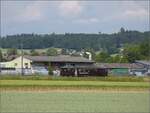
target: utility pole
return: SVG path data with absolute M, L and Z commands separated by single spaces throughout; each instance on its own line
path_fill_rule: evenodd
M 21 43 L 21 75 L 24 75 L 23 64 L 23 43 Z

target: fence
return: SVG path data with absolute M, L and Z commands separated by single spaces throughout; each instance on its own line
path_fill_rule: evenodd
M 0 71 L 0 75 L 20 75 L 22 73 L 22 69 L 8 68 L 1 68 Z M 32 75 L 33 74 L 31 69 L 23 69 L 23 74 L 26 75 Z

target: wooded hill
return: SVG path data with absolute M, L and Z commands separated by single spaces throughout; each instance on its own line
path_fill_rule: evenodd
M 118 33 L 108 34 L 99 33 L 95 34 L 88 34 L 80 33 L 76 34 L 72 33 L 58 34 L 54 34 L 56 33 L 42 35 L 36 34 L 25 34 L 11 35 L 3 37 L 0 38 L 0 47 L 3 48 L 20 48 L 21 43 L 23 43 L 23 48 L 26 49 L 39 49 L 53 47 L 59 48 L 72 49 L 79 50 L 87 48 L 91 48 L 97 51 L 98 50 L 106 50 L 110 53 L 114 53 L 118 50 L 116 49 L 119 48 L 126 44 L 130 44 L 135 43 L 133 44 L 139 43 L 150 38 L 150 31 L 142 32 L 136 31 L 132 31 L 124 30 L 122 27 Z

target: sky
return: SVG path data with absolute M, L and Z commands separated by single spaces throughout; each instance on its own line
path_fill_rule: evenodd
M 105 33 L 111 33 L 118 32 L 121 27 L 130 30 L 149 31 L 149 1 L 112 1 L 56 1 L 36 1 L 1 1 L 1 36 L 11 35 L 15 34 L 28 33 L 49 34 L 54 32 L 57 33 L 96 33 L 100 32 Z

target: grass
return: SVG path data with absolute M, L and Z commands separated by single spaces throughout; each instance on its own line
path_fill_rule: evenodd
M 50 80 L 51 81 L 47 80 L 0 80 L 0 85 L 1 89 L 3 87 L 48 87 L 53 88 L 55 87 L 60 88 L 65 87 L 82 88 L 145 88 L 149 89 L 150 87 L 150 83 L 148 82 L 119 82 L 103 81 L 62 81 L 58 80 L 60 81 Z
M 135 78 L 122 77 L 116 78 L 118 77 L 78 77 L 53 77 L 29 76 L 25 77 L 19 76 L 15 76 L 12 80 L 10 76 L 6 77 L 0 76 L 0 113 L 7 112 L 19 112 L 17 113 L 24 112 L 50 112 L 52 113 L 57 112 L 62 113 L 60 112 L 67 113 L 89 113 L 94 112 L 92 113 L 108 112 L 119 113 L 123 112 L 130 113 L 149 113 L 150 109 L 149 108 L 150 104 L 149 99 L 150 101 L 149 93 L 148 91 L 150 87 L 149 78 L 139 78 L 133 77 Z
M 61 81 L 59 80 L 64 81 L 108 81 L 123 82 L 141 82 L 150 81 L 150 77 L 144 77 L 128 76 L 114 76 L 98 77 L 62 77 L 46 76 L 35 75 L 33 76 L 34 75 L 30 76 L 23 76 L 19 75 L 21 76 L 17 75 L 19 76 L 15 75 L 1 75 L 0 78 L 0 80 L 53 80 L 58 81 L 56 80 Z
M 88 92 L 37 92 L 2 92 L 0 93 L 1 97 L 1 102 L 0 106 L 1 110 L 1 113 L 4 112 L 19 112 L 53 112 L 51 113 L 57 112 L 62 113 L 60 112 L 72 113 L 72 112 L 76 113 L 80 112 L 85 113 L 89 113 L 93 112 L 94 113 L 99 112 L 119 113 L 123 112 L 130 113 L 148 113 L 150 112 L 149 105 L 150 107 L 149 98 L 149 93 L 127 93 L 102 93 L 96 92 L 98 93 Z

